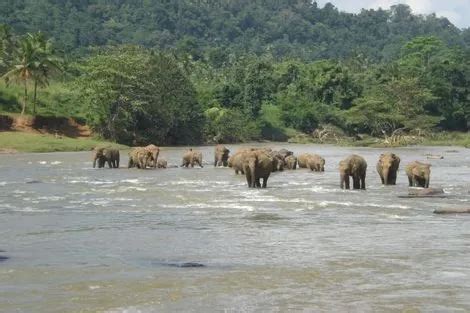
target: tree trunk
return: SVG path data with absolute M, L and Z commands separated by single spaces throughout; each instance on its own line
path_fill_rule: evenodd
M 37 92 L 37 82 L 35 79 L 34 83 L 34 87 L 33 100 L 33 115 L 36 115 L 36 108 Z
M 28 92 L 27 91 L 27 82 L 25 79 L 24 84 L 24 99 L 22 108 L 21 115 L 24 115 L 27 103 Z

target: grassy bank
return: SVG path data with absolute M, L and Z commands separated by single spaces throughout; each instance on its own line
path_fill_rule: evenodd
M 128 148 L 125 146 L 104 141 L 93 139 L 84 139 L 86 138 L 75 139 L 66 137 L 58 138 L 52 135 L 46 135 L 22 132 L 0 132 L 0 150 L 14 150 L 20 152 L 54 152 L 77 151 L 88 151 L 99 145 L 108 145 L 117 146 L 123 149 Z

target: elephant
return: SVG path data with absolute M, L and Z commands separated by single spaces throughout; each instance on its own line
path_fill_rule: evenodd
M 365 181 L 367 168 L 367 163 L 364 158 L 358 155 L 354 155 L 354 154 L 339 162 L 340 181 L 340 185 L 341 189 L 350 189 L 350 181 L 349 177 L 352 176 L 353 178 L 353 189 L 366 189 Z
M 106 147 L 96 147 L 93 151 L 93 168 L 97 167 L 96 166 L 96 161 L 98 161 L 98 168 L 103 168 L 107 162 L 110 169 L 111 168 L 119 168 L 120 156 L 119 150 L 117 149 Z
M 385 153 L 380 155 L 378 162 L 376 166 L 377 171 L 381 179 L 383 185 L 396 185 L 397 174 L 398 168 L 399 170 L 400 158 L 396 154 L 392 153 Z
M 280 152 L 276 151 L 268 151 L 270 152 L 266 152 L 273 160 L 273 170 L 274 172 L 279 171 L 283 171 L 284 169 L 284 165 L 285 159 L 283 155 Z M 261 151 L 265 152 L 265 150 L 258 150 Z
M 431 164 L 422 163 L 418 161 L 415 161 L 408 164 L 405 169 L 406 173 L 408 177 L 410 187 L 418 187 L 429 188 L 430 176 L 430 170 Z
M 168 164 L 167 166 L 167 161 L 165 159 L 161 158 L 159 160 L 158 158 L 157 164 L 157 168 L 167 168 Z
M 312 171 L 320 172 L 324 172 L 325 160 L 324 158 L 316 154 L 312 154 L 307 160 L 307 162 L 308 168 Z
M 228 162 L 230 150 L 223 145 L 217 145 L 215 148 L 215 156 L 214 167 L 221 166 L 227 167 L 228 166 Z
M 282 155 L 283 159 L 287 158 L 288 156 L 292 156 L 293 154 L 293 152 L 286 149 L 282 149 L 277 152 L 281 155 Z
M 297 158 L 295 157 L 296 156 L 290 155 L 285 158 L 285 167 L 290 170 L 295 170 L 297 167 Z
M 202 168 L 203 168 L 202 161 L 202 153 L 191 148 L 184 153 L 181 167 L 186 167 L 186 168 L 190 166 L 192 167 L 196 164 Z
M 158 158 L 160 152 L 160 148 L 152 144 L 148 145 L 149 146 L 143 147 L 151 153 L 151 157 L 149 158 L 147 166 L 154 168 L 158 167 L 157 166 Z
M 249 188 L 261 187 L 266 189 L 268 179 L 271 173 L 274 170 L 273 165 L 273 158 L 263 151 L 257 150 L 252 151 L 248 151 L 243 153 L 243 167 L 246 177 Z M 260 180 L 263 179 L 263 183 L 261 186 Z
M 152 157 L 152 153 L 150 151 L 143 147 L 137 147 L 132 149 L 129 153 L 129 157 L 128 168 L 131 168 L 136 167 L 140 169 L 144 169 L 146 168 L 149 161 Z
M 299 155 L 297 159 L 298 161 L 298 167 L 301 168 L 307 168 L 308 166 L 308 160 L 312 155 L 313 154 L 305 153 L 300 155 Z
M 237 176 L 240 172 L 243 176 L 245 173 L 243 167 L 243 154 L 249 151 L 255 151 L 251 149 L 244 149 L 238 151 L 234 154 L 228 159 L 228 167 L 233 168 Z
M 298 164 L 299 168 L 308 168 L 312 171 L 322 172 L 324 171 L 325 159 L 320 156 L 316 154 L 311 154 L 305 153 L 307 154 L 303 154 L 299 155 L 298 160 Z

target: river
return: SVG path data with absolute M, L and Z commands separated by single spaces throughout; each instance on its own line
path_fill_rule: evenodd
M 123 152 L 120 170 L 93 169 L 90 152 L 0 155 L 0 312 L 281 312 L 294 311 L 317 312 L 397 312 L 470 312 L 470 215 L 433 215 L 434 208 L 470 207 L 470 150 L 452 147 L 414 147 L 392 149 L 403 159 L 396 186 L 382 186 L 374 165 L 383 149 L 357 148 L 313 145 L 271 144 L 273 148 L 285 147 L 297 153 L 314 152 L 326 157 L 325 173 L 313 173 L 307 170 L 287 171 L 271 175 L 266 190 L 248 190 L 244 176 L 235 176 L 232 170 L 208 165 L 201 169 L 132 170 L 126 169 L 127 157 Z M 419 199 L 403 198 L 408 190 L 404 165 L 414 159 L 432 163 L 431 187 L 443 187 L 448 197 Z M 339 189 L 338 161 L 352 153 L 358 153 L 368 161 L 367 191 L 344 191 Z M 164 148 L 160 154 L 172 164 L 179 164 L 184 148 Z M 200 147 L 206 162 L 213 161 L 213 147 Z M 425 160 L 428 153 L 442 155 L 444 159 Z M 233 152 L 240 147 L 227 145 Z

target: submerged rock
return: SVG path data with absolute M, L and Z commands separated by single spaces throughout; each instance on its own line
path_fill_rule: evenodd
M 424 197 L 440 195 L 444 195 L 445 193 L 443 189 L 441 188 L 409 188 L 408 194 L 409 196 Z
M 447 208 L 443 209 L 438 209 L 434 210 L 433 214 L 470 214 L 470 208 Z

